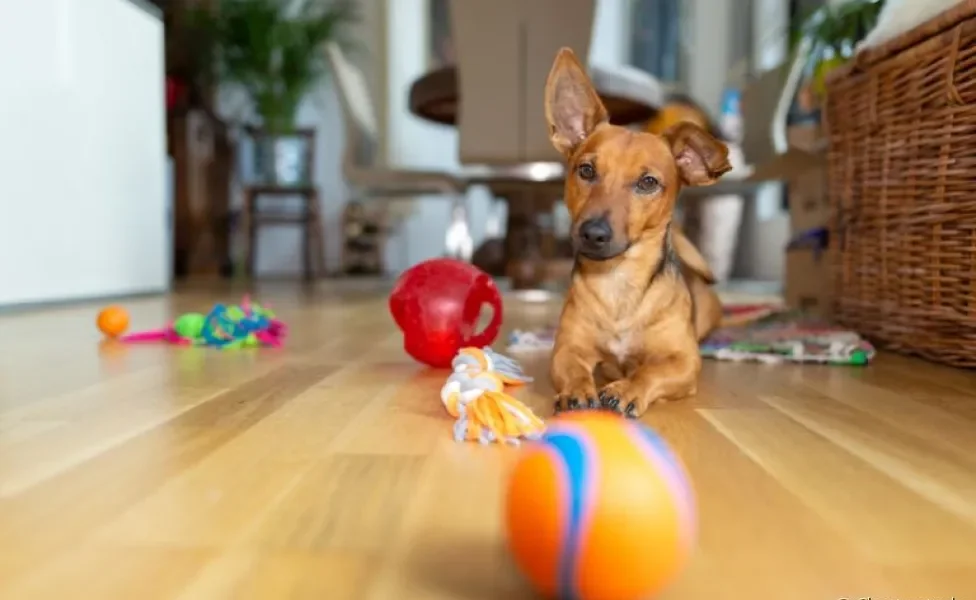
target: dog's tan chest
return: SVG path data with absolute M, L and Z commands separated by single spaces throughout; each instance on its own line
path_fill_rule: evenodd
M 638 347 L 639 343 L 638 336 L 628 332 L 611 336 L 605 343 L 605 349 L 607 353 L 615 358 L 621 364 L 634 354 Z
M 604 330 L 604 335 L 600 341 L 600 349 L 602 353 L 614 359 L 620 364 L 624 364 L 628 360 L 642 353 L 643 344 L 642 329 L 636 323 L 623 321 L 611 325 Z
M 643 335 L 647 327 L 647 322 L 653 312 L 642 306 L 647 299 L 642 295 L 643 290 L 635 286 L 632 279 L 626 278 L 621 275 L 613 274 L 601 281 L 602 287 L 598 292 L 602 298 L 601 310 L 592 312 L 601 314 L 596 330 L 600 332 L 598 345 L 601 352 L 621 364 L 643 353 Z

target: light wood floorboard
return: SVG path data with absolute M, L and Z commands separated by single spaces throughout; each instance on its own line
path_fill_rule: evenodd
M 515 448 L 456 443 L 437 395 L 446 373 L 429 371 L 410 361 L 387 314 L 384 293 L 371 287 L 331 283 L 309 293 L 282 283 L 259 290 L 289 322 L 293 333 L 285 351 L 220 351 L 100 344 L 93 325 L 96 306 L 40 310 L 0 316 L 0 599 L 274 599 L 382 600 L 531 598 L 504 550 L 499 506 L 507 472 L 519 454 Z M 699 499 L 700 539 L 692 564 L 666 599 L 783 598 L 802 600 L 849 598 L 976 599 L 976 374 L 886 354 L 869 368 L 771 366 L 707 362 L 697 399 L 655 408 L 644 418 L 677 449 L 690 470 Z M 237 299 L 231 288 L 198 285 L 168 297 L 127 302 L 137 327 L 158 327 L 174 314 Z M 538 381 L 519 396 L 546 417 L 552 402 L 544 355 L 522 360 Z M 506 328 L 542 326 L 554 318 L 559 306 L 507 302 Z

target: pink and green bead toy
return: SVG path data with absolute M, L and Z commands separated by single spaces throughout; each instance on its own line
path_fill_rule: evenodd
M 159 329 L 133 333 L 119 337 L 119 341 L 132 343 L 163 342 L 179 345 L 196 346 L 208 346 L 223 349 L 259 347 L 281 347 L 287 332 L 287 327 L 281 320 L 277 319 L 273 311 L 245 297 L 239 305 L 216 304 L 209 313 L 185 313 L 176 318 L 169 326 Z

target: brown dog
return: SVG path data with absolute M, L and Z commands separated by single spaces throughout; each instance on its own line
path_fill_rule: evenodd
M 558 53 L 546 84 L 545 105 L 552 144 L 564 155 L 567 166 L 565 200 L 573 221 L 572 237 L 577 251 L 576 267 L 557 331 L 550 375 L 556 394 L 556 411 L 599 408 L 611 409 L 633 418 L 641 415 L 652 403 L 694 395 L 701 366 L 698 344 L 721 320 L 719 300 L 710 286 L 714 279 L 703 257 L 672 223 L 675 202 L 682 185 L 709 185 L 731 169 L 726 146 L 692 123 L 678 123 L 660 136 L 609 125 L 607 112 L 572 50 L 565 48 Z M 598 372 L 611 382 L 598 389 L 595 376 Z

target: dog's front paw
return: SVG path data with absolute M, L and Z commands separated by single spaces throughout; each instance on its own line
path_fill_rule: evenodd
M 599 392 L 598 397 L 602 407 L 621 414 L 628 418 L 636 419 L 640 417 L 652 403 L 646 391 L 637 388 L 629 380 L 618 380 L 603 387 Z
M 557 414 L 568 411 L 589 410 L 597 409 L 601 407 L 595 389 L 583 390 L 557 394 L 554 405 L 554 413 Z

